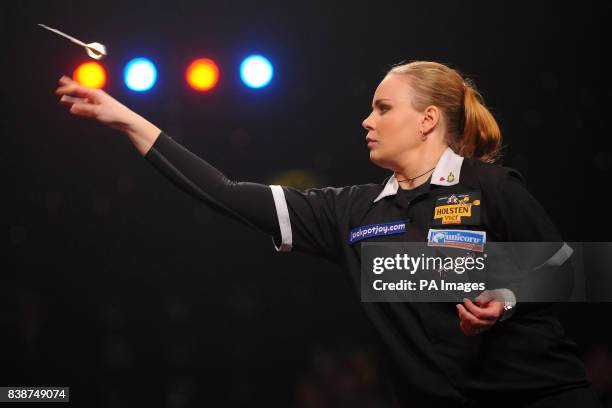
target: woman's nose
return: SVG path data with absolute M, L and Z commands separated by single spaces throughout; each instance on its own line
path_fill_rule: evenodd
M 363 120 L 362 125 L 366 130 L 372 130 L 373 128 L 370 124 L 370 120 L 369 122 L 370 116 L 368 116 Z

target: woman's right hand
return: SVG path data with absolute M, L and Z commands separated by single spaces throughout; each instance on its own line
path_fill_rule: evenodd
M 62 76 L 59 80 L 60 86 L 56 89 L 56 94 L 61 95 L 60 102 L 70 107 L 70 113 L 79 116 L 93 118 L 102 123 L 118 130 L 126 131 L 136 115 L 135 113 L 102 90 L 86 87 L 66 76 Z
M 145 156 L 161 132 L 159 128 L 112 97 L 102 90 L 86 87 L 66 76 L 62 76 L 59 80 L 60 85 L 55 92 L 61 96 L 60 103 L 70 106 L 70 112 L 75 115 L 92 118 L 114 129 L 125 132 L 140 154 Z

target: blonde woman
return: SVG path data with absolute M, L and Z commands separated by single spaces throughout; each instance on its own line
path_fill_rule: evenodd
M 499 128 L 472 81 L 447 65 L 428 61 L 415 61 L 393 66 L 375 90 L 371 114 L 363 121 L 371 162 L 391 172 L 383 182 L 299 190 L 291 187 L 230 180 L 212 165 L 183 147 L 166 133 L 101 90 L 89 89 L 63 76 L 57 91 L 73 115 L 89 117 L 125 133 L 141 155 L 177 186 L 216 210 L 272 237 L 274 248 L 280 252 L 300 251 L 336 262 L 348 275 L 357 293 L 360 287 L 361 247 L 364 242 L 432 242 L 432 229 L 443 235 L 452 229 L 454 236 L 470 235 L 492 241 L 530 242 L 539 241 L 559 244 L 538 261 L 538 272 L 550 270 L 567 277 L 572 253 L 538 202 L 526 189 L 521 175 L 514 169 L 494 164 L 500 155 L 501 136 Z M 563 328 L 546 303 L 521 302 L 524 293 L 520 285 L 509 285 L 481 293 L 474 301 L 467 299 L 462 303 L 434 302 L 361 302 L 385 346 L 398 400 L 402 406 L 470 406 L 487 405 L 520 407 L 601 407 L 573 342 L 563 335 Z M 435 215 L 448 206 L 470 205 L 475 210 L 458 216 Z

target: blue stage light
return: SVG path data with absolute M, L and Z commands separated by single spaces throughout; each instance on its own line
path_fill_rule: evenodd
M 268 59 L 260 55 L 251 55 L 242 62 L 240 69 L 240 75 L 243 82 L 248 86 L 252 88 L 260 88 L 269 84 L 274 74 L 274 70 L 272 65 Z
M 126 66 L 124 72 L 124 81 L 127 87 L 134 91 L 143 92 L 152 88 L 156 81 L 157 77 L 157 71 L 154 64 L 149 60 L 145 58 L 134 58 Z

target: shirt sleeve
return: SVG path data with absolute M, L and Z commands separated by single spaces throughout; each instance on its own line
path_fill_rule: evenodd
M 144 157 L 161 173 L 174 184 L 197 199 L 205 203 L 214 211 L 228 216 L 249 227 L 280 239 L 281 233 L 279 226 L 275 205 L 270 186 L 263 184 L 230 180 L 216 168 L 206 161 L 193 153 L 162 131 L 150 149 Z
M 280 251 L 294 251 L 312 254 L 336 262 L 341 253 L 342 233 L 342 228 L 339 221 L 345 216 L 350 187 L 336 187 L 310 188 L 302 191 L 292 187 L 272 185 L 273 195 L 277 211 L 281 234 L 281 239 L 279 243 L 275 242 L 275 247 Z
M 562 301 L 568 299 L 573 288 L 573 268 L 569 259 L 574 251 L 563 240 L 560 234 L 541 205 L 527 189 L 521 174 L 512 168 L 506 168 L 502 178 L 496 185 L 496 217 L 504 237 L 511 249 L 513 259 L 519 272 L 514 278 L 509 280 L 506 287 L 514 294 L 516 303 L 512 313 L 515 317 L 531 310 L 535 310 L 549 306 L 551 302 Z
M 247 226 L 270 235 L 275 249 L 280 252 L 297 251 L 319 256 L 337 262 L 341 247 L 338 220 L 342 215 L 350 187 L 338 187 L 310 188 L 303 191 L 292 187 L 230 180 L 210 163 L 193 153 L 162 131 L 145 157 L 154 167 L 174 184 L 197 199 L 205 203 L 216 212 L 229 216 Z

